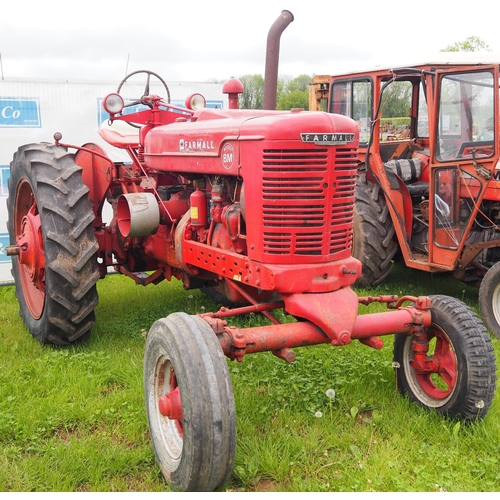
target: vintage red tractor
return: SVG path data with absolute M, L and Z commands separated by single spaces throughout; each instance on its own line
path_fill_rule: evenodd
M 105 97 L 104 106 L 111 118 L 100 130 L 104 140 L 130 154 L 130 163 L 112 161 L 100 147 L 88 143 L 81 147 L 64 144 L 59 133 L 53 143 L 21 145 L 11 163 L 8 205 L 9 252 L 21 315 L 32 335 L 43 343 L 68 344 L 87 337 L 95 320 L 97 279 L 105 277 L 110 267 L 143 285 L 177 278 L 188 288 L 213 289 L 236 307 L 197 315 L 178 312 L 156 321 L 148 332 L 144 360 L 144 393 L 151 438 L 158 465 L 173 490 L 214 490 L 230 478 L 235 450 L 236 421 L 232 385 L 225 356 L 240 361 L 249 353 L 268 351 L 290 363 L 295 358 L 292 348 L 325 343 L 340 347 L 356 339 L 376 350 L 384 345 L 380 336 L 395 334 L 394 355 L 399 390 L 424 407 L 452 417 L 472 421 L 485 416 L 493 401 L 496 379 L 496 363 L 491 342 L 477 315 L 459 300 L 441 295 L 430 297 L 358 297 L 350 287 L 360 277 L 361 263 L 352 257 L 353 217 L 358 155 L 358 127 L 351 118 L 334 114 L 301 111 L 241 110 L 235 107 L 242 84 L 231 79 L 223 89 L 229 93 L 230 109 L 195 108 L 204 98 L 192 95 L 185 107 L 170 104 L 168 87 L 164 98 L 150 92 L 151 71 L 146 73 L 145 95 L 128 103 L 116 92 Z M 269 326 L 239 328 L 229 325 L 228 318 L 251 312 L 262 314 L 269 319 Z M 358 315 L 359 304 L 386 303 L 390 311 Z M 281 324 L 272 312 L 280 308 L 297 321 Z M 103 208 L 107 201 L 112 209 L 112 220 L 104 223 Z M 127 105 L 141 103 L 144 109 L 127 114 Z

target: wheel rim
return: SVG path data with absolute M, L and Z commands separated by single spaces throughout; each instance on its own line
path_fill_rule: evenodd
M 444 405 L 451 399 L 457 383 L 457 375 L 458 367 L 457 358 L 450 339 L 443 330 L 433 324 L 427 330 L 423 337 L 416 340 L 415 336 L 408 337 L 404 345 L 403 358 L 404 368 L 408 382 L 413 393 L 422 403 L 429 407 L 440 407 Z
M 26 305 L 33 318 L 39 319 L 43 311 L 45 299 L 45 259 L 41 226 L 41 221 L 34 193 L 30 184 L 25 180 L 19 184 L 16 199 L 14 217 L 14 227 L 16 244 L 19 248 L 19 253 L 17 257 L 21 286 Z
M 162 442 L 164 449 L 169 456 L 172 462 L 180 461 L 183 445 L 183 431 L 182 418 L 170 418 L 165 414 L 164 405 L 165 398 L 171 397 L 175 407 L 176 395 L 178 396 L 178 404 L 180 404 L 180 394 L 175 371 L 170 359 L 165 355 L 158 357 L 155 370 L 154 393 L 156 421 L 156 433 L 158 437 Z M 177 406 L 173 413 L 178 415 L 180 410 Z

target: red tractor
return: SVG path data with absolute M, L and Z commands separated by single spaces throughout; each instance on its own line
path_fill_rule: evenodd
M 487 331 L 472 310 L 456 299 L 441 295 L 430 297 L 358 297 L 350 287 L 361 275 L 361 263 L 351 255 L 359 134 L 357 124 L 348 117 L 328 113 L 237 109 L 235 104 L 242 87 L 236 79 L 226 84 L 231 109 L 195 109 L 204 98 L 192 95 L 185 108 L 171 104 L 168 98 L 149 93 L 151 72 L 147 72 L 145 95 L 128 103 L 116 92 L 103 99 L 110 118 L 100 131 L 104 140 L 130 154 L 130 162 L 115 162 L 97 145 L 70 146 L 56 133 L 55 142 L 20 146 L 11 164 L 8 205 L 11 263 L 21 315 L 32 335 L 43 343 L 68 344 L 87 337 L 95 320 L 97 279 L 105 277 L 110 266 L 142 285 L 177 278 L 187 288 L 212 288 L 236 307 L 197 315 L 178 312 L 156 321 L 148 332 L 144 360 L 144 393 L 151 439 L 158 464 L 173 490 L 213 490 L 225 484 L 231 473 L 235 449 L 235 405 L 226 359 L 241 361 L 249 353 L 268 351 L 290 363 L 295 358 L 292 348 L 325 343 L 340 347 L 356 339 L 377 350 L 384 344 L 380 336 L 395 334 L 394 353 L 398 389 L 420 405 L 445 415 L 471 421 L 485 416 L 492 403 L 496 381 L 496 360 Z M 269 321 L 268 326 L 237 328 L 227 323 L 230 317 L 251 312 L 263 314 Z M 390 311 L 358 315 L 358 306 L 385 302 Z M 281 324 L 272 311 L 282 309 L 297 321 Z M 103 208 L 107 200 L 114 216 L 104 223 Z M 127 114 L 126 105 L 141 103 L 145 109 Z
M 409 267 L 431 273 L 452 273 L 456 278 L 479 288 L 479 304 L 483 320 L 494 335 L 500 339 L 500 152 L 499 147 L 500 103 L 499 56 L 470 53 L 442 53 L 427 62 L 315 77 L 310 87 L 310 110 L 322 109 L 348 116 L 356 120 L 360 131 L 359 172 L 356 190 L 354 244 L 353 255 L 363 263 L 361 286 L 378 285 L 389 274 L 395 257 L 399 257 Z

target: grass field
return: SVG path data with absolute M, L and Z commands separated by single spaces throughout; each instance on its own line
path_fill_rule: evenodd
M 232 478 L 223 491 L 430 491 L 500 491 L 500 404 L 497 396 L 486 419 L 467 425 L 447 420 L 412 403 L 398 395 L 392 363 L 392 337 L 387 335 L 382 351 L 376 351 L 356 342 L 344 347 L 320 346 L 296 349 L 297 361 L 290 365 L 267 353 L 248 355 L 242 363 L 229 362 L 237 409 L 237 449 Z M 26 331 L 20 319 L 13 287 L 0 287 L 0 491 L 67 491 L 169 491 L 153 459 L 143 401 L 142 368 L 145 337 L 153 321 L 176 311 L 196 312 L 214 310 L 217 306 L 197 290 L 184 291 L 178 281 L 142 288 L 123 276 L 113 275 L 98 283 L 100 303 L 96 311 L 97 322 L 89 342 L 68 348 L 41 347 Z M 429 275 L 397 267 L 386 283 L 373 290 L 360 290 L 359 294 L 447 294 L 461 299 L 477 311 L 477 290 L 447 277 Z M 239 326 L 257 324 L 261 319 L 251 315 L 236 319 Z M 500 361 L 500 341 L 493 339 L 496 354 Z M 336 392 L 333 399 L 325 396 L 329 388 Z M 376 305 L 361 310 L 386 310 Z

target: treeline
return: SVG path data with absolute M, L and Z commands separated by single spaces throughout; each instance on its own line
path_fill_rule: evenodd
M 277 100 L 276 109 L 281 110 L 288 110 L 294 108 L 298 108 L 309 109 L 309 83 L 313 80 L 313 76 L 304 74 L 292 79 L 283 75 L 278 78 L 277 93 Z M 243 109 L 262 109 L 263 105 L 264 91 L 264 76 L 255 74 L 257 75 L 245 75 L 239 78 L 244 87 L 244 93 L 239 96 L 239 107 Z

